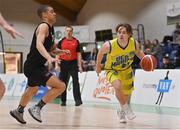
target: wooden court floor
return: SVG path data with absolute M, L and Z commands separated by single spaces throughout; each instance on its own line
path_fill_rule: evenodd
M 27 108 L 36 102 L 32 101 L 25 110 L 25 114 L 24 117 L 27 122 L 28 123 L 24 125 L 20 124 L 13 118 L 9 115 L 9 111 L 17 107 L 19 99 L 15 99 L 3 98 L 0 103 L 0 129 L 17 129 L 24 130 L 33 129 L 31 130 L 40 129 L 95 129 L 147 129 L 166 130 L 180 129 L 180 118 L 179 109 L 173 110 L 173 114 L 166 112 L 162 112 L 160 107 L 157 112 L 149 111 L 145 111 L 136 107 L 134 110 L 137 116 L 135 119 L 125 124 L 119 122 L 119 119 L 116 114 L 116 107 L 108 107 L 107 108 L 108 104 L 103 105 L 94 105 L 86 103 L 79 107 L 75 107 L 73 102 L 69 104 L 65 107 L 62 107 L 58 104 L 50 103 L 45 106 L 42 111 L 42 118 L 43 122 L 39 123 L 32 118 L 27 111 Z M 171 112 L 171 109 L 167 110 Z

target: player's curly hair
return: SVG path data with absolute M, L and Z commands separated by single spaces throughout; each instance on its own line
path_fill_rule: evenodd
M 118 29 L 121 27 L 127 28 L 126 29 L 127 33 L 131 35 L 132 37 L 133 33 L 132 28 L 130 24 L 126 23 L 122 23 L 124 24 L 118 24 L 115 29 L 116 31 L 116 33 L 118 33 Z

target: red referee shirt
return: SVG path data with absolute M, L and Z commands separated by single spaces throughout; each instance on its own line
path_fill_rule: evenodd
M 77 52 L 80 52 L 80 48 L 79 41 L 75 38 L 74 37 L 70 40 L 66 39 L 66 37 L 64 37 L 60 42 L 59 40 L 58 47 L 60 49 L 65 50 L 69 50 L 71 54 L 71 56 L 61 55 L 60 54 L 59 59 L 61 59 L 67 61 L 77 60 Z

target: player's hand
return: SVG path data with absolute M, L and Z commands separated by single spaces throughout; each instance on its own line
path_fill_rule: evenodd
M 96 71 L 98 77 L 101 72 L 101 66 L 96 64 Z
M 47 60 L 47 61 L 49 65 L 53 63 L 54 62 L 58 62 L 59 64 L 60 60 L 58 58 L 54 58 L 50 56 Z
M 15 39 L 17 35 L 18 36 L 22 38 L 24 38 L 22 34 L 14 29 L 14 28 L 8 25 L 3 27 L 5 28 L 4 29 Z
M 71 56 L 71 54 L 70 50 L 63 50 L 63 54 L 68 55 L 66 56 Z

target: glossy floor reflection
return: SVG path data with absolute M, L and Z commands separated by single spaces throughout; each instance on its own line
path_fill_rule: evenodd
M 159 130 L 166 129 L 170 130 L 175 129 L 180 129 L 180 109 L 174 108 L 152 107 L 153 106 L 133 105 L 132 103 L 132 107 L 137 116 L 135 119 L 125 124 L 120 123 L 116 113 L 117 104 L 111 104 L 89 103 L 85 103 L 79 107 L 75 107 L 73 102 L 70 102 L 66 107 L 62 107 L 58 104 L 51 103 L 47 105 L 43 108 L 42 114 L 42 118 L 43 122 L 39 123 L 32 118 L 27 111 L 27 108 L 35 103 L 34 101 L 29 104 L 25 110 L 25 114 L 24 117 L 27 122 L 28 123 L 24 125 L 20 124 L 13 118 L 9 115 L 9 111 L 17 107 L 19 100 L 18 98 L 14 99 L 8 98 L 5 97 L 0 103 L 0 129 L 28 129 L 85 129 L 154 129 Z

